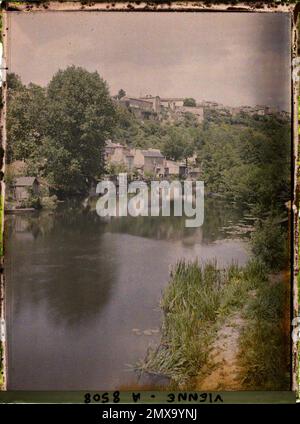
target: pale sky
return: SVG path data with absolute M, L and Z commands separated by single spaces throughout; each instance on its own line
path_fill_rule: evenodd
M 198 101 L 209 100 L 233 106 L 263 104 L 290 111 L 290 15 L 283 13 L 204 13 L 186 12 L 182 13 L 54 12 L 43 12 L 30 13 L 10 12 L 9 52 L 9 71 L 19 74 L 24 83 L 33 82 L 45 86 L 57 70 L 72 65 L 81 66 L 91 71 L 97 70 L 102 78 L 108 82 L 111 94 L 115 94 L 122 87 L 128 95 L 135 96 L 150 94 L 165 97 L 195 97 Z

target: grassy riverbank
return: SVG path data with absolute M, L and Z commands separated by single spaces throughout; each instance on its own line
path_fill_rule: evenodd
M 3 359 L 3 351 L 2 344 L 0 341 L 0 390 L 3 390 L 4 378 L 3 362 L 2 357 Z
M 139 365 L 139 371 L 165 375 L 171 379 L 171 385 L 180 388 L 199 388 L 199 381 L 212 371 L 216 365 L 210 357 L 211 347 L 220 329 L 232 315 L 238 311 L 246 320 L 239 342 L 239 350 L 241 370 L 239 378 L 242 386 L 277 389 L 287 387 L 286 376 L 288 358 L 285 346 L 284 332 L 282 326 L 282 311 L 286 294 L 283 284 L 279 281 L 270 283 L 265 267 L 258 260 L 251 260 L 243 269 L 233 264 L 226 269 L 219 269 L 215 262 L 206 264 L 179 262 L 171 272 L 170 281 L 162 296 L 161 307 L 164 313 L 161 342 L 157 349 L 149 351 L 146 360 Z

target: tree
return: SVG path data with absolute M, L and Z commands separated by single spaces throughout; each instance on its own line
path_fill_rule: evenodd
M 163 144 L 162 151 L 165 156 L 169 159 L 176 161 L 184 159 L 187 166 L 188 158 L 193 155 L 195 148 L 195 142 L 188 130 L 183 127 L 178 127 L 174 126 L 169 128 L 168 133 L 163 139 Z
M 14 73 L 8 73 L 7 78 L 8 95 L 10 95 L 10 94 L 21 90 L 25 88 L 25 87 L 21 81 L 21 80 L 20 76 Z
M 36 151 L 41 145 L 46 130 L 47 112 L 46 90 L 32 83 L 27 87 L 21 83 L 20 78 L 14 74 L 8 74 L 8 98 L 7 129 L 8 138 L 7 147 L 7 161 L 9 163 L 15 160 L 25 160 L 35 155 Z
M 117 95 L 117 97 L 119 100 L 124 97 L 126 96 L 126 92 L 122 89 L 120 89 Z
M 42 154 L 46 158 L 45 167 L 45 173 L 51 183 L 64 193 L 83 193 L 87 191 L 92 180 L 104 173 L 104 152 L 105 140 L 110 137 L 116 122 L 116 115 L 114 105 L 110 97 L 106 82 L 102 80 L 97 72 L 89 72 L 79 67 L 72 66 L 63 71 L 59 71 L 54 75 L 47 88 L 48 114 L 47 137 L 44 144 Z
M 196 107 L 196 100 L 193 98 L 185 98 L 183 104 L 183 106 L 192 107 Z

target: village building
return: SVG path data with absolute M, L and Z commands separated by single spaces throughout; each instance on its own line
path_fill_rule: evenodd
M 204 111 L 203 107 L 199 106 L 194 107 L 186 106 L 181 106 L 176 109 L 177 114 L 179 114 L 183 117 L 186 113 L 189 113 L 195 116 L 195 117 L 198 122 L 199 123 L 203 122 L 204 118 Z
M 143 170 L 144 164 L 144 158 L 143 151 L 140 149 L 131 149 L 131 151 L 130 151 L 133 156 L 133 164 L 134 168 L 138 169 L 139 170 Z
M 200 168 L 191 168 L 188 173 L 188 177 L 193 180 L 196 180 L 200 178 L 201 173 Z
M 145 176 L 145 174 L 152 174 L 158 177 L 178 176 L 184 178 L 189 175 L 193 178 L 196 178 L 200 172 L 196 167 L 197 163 L 197 155 L 195 154 L 187 159 L 187 161 L 182 162 L 178 162 L 166 159 L 159 149 L 151 148 L 146 150 L 136 148 L 130 149 L 126 146 L 107 140 L 106 143 L 105 154 L 106 164 L 115 164 L 124 165 L 129 172 L 134 170 L 138 172 L 141 176 Z
M 110 140 L 105 141 L 105 152 L 104 156 L 106 163 L 121 164 L 123 164 L 129 167 L 132 165 L 131 160 L 132 156 L 128 147 L 123 145 L 119 143 L 114 143 Z
M 177 110 L 176 109 L 176 108 L 183 107 L 184 103 L 184 98 L 160 98 L 162 106 L 167 107 L 165 108 L 170 109 L 173 111 Z
M 165 175 L 166 177 L 171 176 L 178 176 L 179 174 L 179 165 L 177 162 L 170 160 L 165 160 Z
M 154 149 L 151 149 L 147 150 L 143 150 L 142 153 L 144 157 L 144 164 L 143 169 L 144 173 L 148 173 L 147 172 L 155 174 L 164 175 L 164 163 L 165 159 L 164 157 L 159 150 Z
M 116 143 L 111 142 L 111 140 L 107 140 L 105 150 L 105 160 L 107 164 L 123 164 L 129 170 L 127 171 L 132 171 L 134 168 L 139 171 L 143 174 L 146 172 L 157 174 L 157 173 L 164 174 L 164 162 L 165 158 L 158 149 L 150 149 L 146 150 L 138 149 L 130 149 L 126 146 Z
M 36 177 L 19 177 L 15 179 L 13 186 L 13 191 L 15 200 L 20 201 L 29 199 L 31 194 L 36 195 L 40 194 L 39 193 L 40 186 L 39 182 Z
M 129 97 L 124 97 L 119 100 L 121 105 L 125 107 L 130 111 L 138 118 L 145 120 L 154 119 L 154 120 L 159 119 L 160 107 L 159 97 L 152 99 L 148 99 Z
M 184 98 L 161 98 L 157 96 L 146 95 L 148 96 L 138 98 L 132 97 L 124 97 L 119 100 L 119 103 L 133 113 L 137 117 L 144 120 L 163 120 L 161 119 L 175 120 L 183 117 L 185 113 L 189 112 L 195 116 L 198 122 L 202 122 L 204 118 L 204 113 L 203 106 L 199 105 L 192 107 L 184 106 Z

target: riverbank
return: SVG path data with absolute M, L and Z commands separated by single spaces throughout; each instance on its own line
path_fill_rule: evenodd
M 225 269 L 218 269 L 216 263 L 179 262 L 171 272 L 170 281 L 163 294 L 161 302 L 163 317 L 161 342 L 157 349 L 149 351 L 145 360 L 137 366 L 139 371 L 154 374 L 160 374 L 170 379 L 170 386 L 175 389 L 215 390 L 276 389 L 288 389 L 288 356 L 285 324 L 288 307 L 288 296 L 287 286 L 282 278 L 270 278 L 265 267 L 258 260 L 250 260 L 244 268 L 232 265 Z
M 2 344 L 0 341 L 0 360 L 1 358 L 0 363 L 0 391 L 3 390 L 4 378 L 3 361 L 3 351 Z

